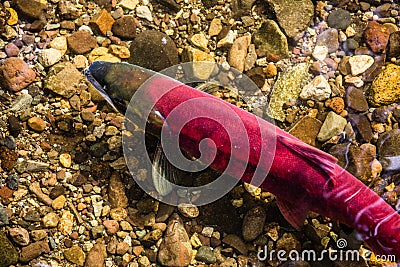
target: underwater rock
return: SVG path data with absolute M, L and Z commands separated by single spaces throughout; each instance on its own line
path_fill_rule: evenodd
M 266 20 L 261 26 L 253 35 L 253 42 L 260 53 L 268 57 L 275 56 L 281 59 L 285 58 L 289 56 L 288 44 L 286 36 L 282 33 L 278 25 L 275 21 L 271 20 Z
M 313 18 L 314 14 L 314 6 L 312 0 L 266 0 L 265 2 L 271 7 L 276 16 L 277 21 L 279 25 L 283 30 L 287 37 L 291 39 L 298 39 L 300 34 L 306 29 Z
M 311 76 L 308 72 L 309 66 L 307 63 L 302 63 L 297 65 L 285 72 L 280 74 L 275 84 L 271 94 L 268 111 L 270 116 L 277 120 L 281 121 L 285 121 L 285 114 L 283 110 L 283 105 L 290 100 L 294 99 L 298 99 L 303 86 L 308 82 Z
M 160 71 L 171 66 L 178 64 L 178 52 L 176 46 L 174 42 L 170 37 L 163 33 L 158 31 L 152 30 L 147 30 L 137 35 L 137 36 L 132 42 L 130 46 L 130 51 L 131 55 L 128 61 L 129 63 L 133 64 L 156 71 Z M 153 55 L 150 58 L 149 55 Z

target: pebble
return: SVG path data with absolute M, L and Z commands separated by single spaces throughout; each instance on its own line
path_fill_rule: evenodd
M 44 241 L 40 241 L 32 243 L 27 246 L 21 248 L 21 251 L 19 261 L 26 263 L 40 256 L 41 254 L 50 252 L 50 248 L 48 244 L 48 242 L 43 240 Z
M 55 64 L 61 60 L 62 54 L 60 51 L 54 48 L 48 48 L 50 49 L 45 49 L 41 51 L 40 50 L 38 61 L 45 67 L 49 67 Z
M 117 221 L 113 220 L 106 220 L 102 222 L 105 227 L 107 232 L 107 234 L 113 235 L 111 234 L 115 234 L 117 233 L 119 229 L 119 225 Z
M 21 132 L 22 131 L 22 127 L 18 119 L 18 118 L 13 115 L 12 115 L 8 117 L 8 129 L 10 133 L 13 137 L 18 137 L 18 136 Z
M 246 256 L 248 252 L 248 249 L 245 243 L 237 236 L 233 234 L 227 234 L 222 240 L 222 242 L 231 247 L 232 247 L 237 250 L 241 254 Z
M 150 10 L 148 6 L 137 6 L 136 9 L 136 15 L 141 18 L 143 18 L 151 22 L 153 21 L 153 18 Z
M 70 168 L 72 164 L 72 159 L 71 155 L 67 153 L 62 153 L 64 154 L 60 154 L 59 159 L 62 166 L 66 168 Z
M 347 123 L 346 119 L 336 114 L 336 113 L 332 111 L 330 112 L 329 112 L 325 120 L 322 125 L 320 130 L 317 136 L 318 141 L 323 142 L 324 142 L 337 135 L 342 132 L 345 127 Z
M 206 36 L 202 33 L 198 33 L 200 34 L 195 34 L 190 38 L 190 42 L 195 46 L 201 48 L 202 50 L 206 50 L 208 45 L 208 41 Z
M 218 38 L 219 40 L 217 44 L 217 48 L 223 47 L 227 47 L 231 46 L 236 38 L 237 34 L 237 31 L 229 30 L 226 34 L 221 34 L 224 33 L 224 27 L 218 36 Z M 219 38 L 221 35 L 225 36 L 223 37 L 219 39 Z
M 4 231 L 0 231 L 0 255 L 2 260 L 0 264 L 1 267 L 6 267 L 12 265 L 17 264 L 18 260 L 19 257 L 18 252 L 7 237 Z
M 214 57 L 207 53 L 195 48 L 189 46 L 187 47 L 186 47 L 182 54 L 182 57 L 184 61 L 189 62 L 211 62 L 213 63 L 215 61 Z M 193 77 L 198 79 L 201 80 L 207 80 L 210 76 L 212 73 L 214 69 L 214 65 L 213 64 L 193 64 L 189 67 L 191 67 L 191 73 Z
M 98 244 L 94 244 L 87 255 L 84 267 L 104 267 L 105 257 L 104 253 L 105 249 L 104 245 Z
M 216 262 L 217 260 L 212 250 L 209 246 L 201 246 L 198 250 L 195 257 L 196 260 L 203 262 L 207 264 L 212 264 Z
M 400 31 L 396 31 L 398 32 L 394 32 L 390 35 L 389 42 L 389 57 L 396 57 L 396 58 L 400 57 Z
M 258 50 L 264 55 L 268 57 L 272 55 L 277 57 L 281 59 L 285 58 L 289 56 L 288 44 L 286 36 L 282 33 L 278 25 L 275 21 L 271 20 L 266 20 L 261 26 L 253 35 L 253 42 Z
M 82 73 L 78 71 L 72 63 L 68 62 L 61 62 L 53 66 L 49 71 L 44 81 L 44 87 L 49 90 L 59 95 L 69 98 L 75 94 L 80 82 L 84 79 Z
M 138 0 L 123 0 L 118 4 L 121 6 L 125 8 L 130 10 L 134 10 L 139 2 Z
M 34 70 L 30 68 L 28 64 L 23 61 L 21 58 L 12 57 L 3 60 L 0 66 L 0 77 L 1 85 L 5 88 L 10 90 L 14 92 L 17 92 L 21 90 L 26 87 L 34 81 L 36 77 Z
M 18 174 L 14 174 L 16 173 L 12 174 L 9 174 L 6 179 L 6 185 L 9 189 L 14 190 L 18 190 L 19 178 Z
M 97 60 L 101 61 L 114 62 L 120 62 L 121 60 L 121 59 L 114 55 L 110 53 L 109 54 L 109 49 L 105 47 L 100 47 L 93 49 L 90 53 L 88 57 L 89 63 L 93 63 L 92 62 Z
M 79 55 L 84 54 L 90 51 L 96 47 L 97 47 L 97 42 L 95 37 L 91 35 L 88 31 L 84 30 L 80 30 L 67 37 L 67 41 L 68 47 L 72 52 Z
M 298 138 L 304 142 L 312 146 L 316 146 L 316 138 L 319 132 L 322 125 L 322 122 L 317 119 L 310 116 L 304 116 L 295 124 L 293 126 L 289 131 L 289 133 Z
M 327 20 L 328 25 L 333 28 L 344 30 L 350 25 L 351 21 L 351 15 L 349 11 L 340 8 L 331 12 L 328 17 Z
M 74 218 L 73 214 L 69 211 L 63 210 L 62 213 L 62 215 L 59 221 L 58 226 L 59 231 L 64 235 L 69 235 L 72 231 L 74 223 L 74 221 L 73 223 Z
M 147 30 L 137 35 L 130 45 L 130 53 L 131 55 L 128 61 L 129 63 L 134 64 L 157 71 L 160 71 L 168 67 L 178 64 L 178 51 L 174 42 L 170 37 L 165 34 L 158 31 L 152 30 Z M 152 53 L 152 58 L 147 56 Z M 157 61 L 152 59 L 157 58 Z
M 374 59 L 372 56 L 366 55 L 356 55 L 351 57 L 350 57 L 348 62 L 349 62 L 350 67 L 352 75 L 355 76 L 363 73 L 374 64 Z
M 21 246 L 27 246 L 30 242 L 29 234 L 27 230 L 23 228 L 19 228 L 19 227 L 17 228 L 10 228 L 9 230 L 9 234 L 12 240 L 12 241 Z
M 387 171 L 396 171 L 400 169 L 400 166 L 396 162 L 391 160 L 391 158 L 395 157 L 395 160 L 400 154 L 399 146 L 400 134 L 400 129 L 393 129 L 382 134 L 379 138 L 377 143 L 377 147 L 380 157 L 379 159 L 382 164 L 382 167 Z
M 318 35 L 316 39 L 316 46 L 324 46 L 328 48 L 328 53 L 332 53 L 336 52 L 339 48 L 338 34 L 338 30 L 333 28 L 329 28 L 319 34 Z
M 372 51 L 376 53 L 383 52 L 386 48 L 387 45 L 389 41 L 390 32 L 388 28 L 381 24 L 375 21 L 371 21 L 373 22 L 369 22 L 367 27 L 364 32 L 364 37 L 365 41 Z
M 351 124 L 358 134 L 361 139 L 367 142 L 370 142 L 373 136 L 373 135 L 370 123 L 368 119 L 365 115 L 357 114 L 348 114 L 349 122 L 350 120 Z
M 47 233 L 46 230 L 41 229 L 39 230 L 32 230 L 30 233 L 30 237 L 31 235 L 32 239 L 34 242 L 42 240 L 46 238 L 47 237 Z
M 269 5 L 273 11 L 276 17 L 277 22 L 283 30 L 287 36 L 291 39 L 298 39 L 303 31 L 308 27 L 314 16 L 314 6 L 311 0 L 292 1 L 284 0 L 266 0 L 267 5 Z
M 114 20 L 111 15 L 106 9 L 103 9 L 95 15 L 93 17 L 90 21 L 90 24 L 89 24 L 94 31 L 105 36 L 107 36 L 107 32 L 111 31 L 113 26 Z
M 365 96 L 363 91 L 359 89 L 353 87 L 349 87 L 346 92 L 346 98 L 345 96 L 346 105 L 351 109 L 360 112 L 364 112 L 368 110 L 368 104 Z
M 86 257 L 85 252 L 84 254 L 83 249 L 76 245 L 63 251 L 64 257 L 69 261 L 79 266 L 84 266 L 85 261 Z
M 18 47 L 14 44 L 13 43 L 9 43 L 4 47 L 5 53 L 6 53 L 8 57 L 17 57 L 20 51 Z
M 391 104 L 400 100 L 400 84 L 398 81 L 398 77 L 400 77 L 400 67 L 394 64 L 390 64 L 373 80 L 371 88 L 371 97 L 372 95 L 371 103 L 376 106 L 387 105 Z
M 136 26 L 135 19 L 131 16 L 123 16 L 115 21 L 112 28 L 112 31 L 114 35 L 123 39 L 133 39 L 136 35 Z
M 30 94 L 26 93 L 23 93 L 17 97 L 13 102 L 11 105 L 10 110 L 11 111 L 15 112 L 19 112 L 24 110 L 29 113 L 29 106 L 30 108 L 32 101 L 33 103 L 33 98 Z
M 223 27 L 221 20 L 217 18 L 214 18 L 211 22 L 209 27 L 208 34 L 211 36 L 217 36 L 221 31 Z
M 242 232 L 243 238 L 246 242 L 251 241 L 255 239 L 263 232 L 265 220 L 267 215 L 265 210 L 262 206 L 258 206 L 249 210 L 245 215 L 243 221 Z
M 128 199 L 125 193 L 125 187 L 121 180 L 120 181 L 120 177 L 118 173 L 114 172 L 111 176 L 109 183 L 108 190 L 108 200 L 110 203 L 112 208 L 126 208 L 128 205 Z
M 325 79 L 323 75 L 320 75 L 315 77 L 312 81 L 305 86 L 303 88 L 300 94 L 301 98 L 306 100 L 309 99 L 318 101 L 322 101 L 327 99 L 329 98 L 332 91 L 331 92 L 331 87 L 327 80 Z
M 35 131 L 40 132 L 44 131 L 46 127 L 46 122 L 42 119 L 39 117 L 33 117 L 29 119 L 28 120 L 28 125 L 31 129 Z
M 11 171 L 17 163 L 18 155 L 15 151 L 9 149 L 8 147 L 4 146 L 0 146 L 0 152 L 1 168 L 5 170 L 6 171 Z
M 190 218 L 195 218 L 199 216 L 199 211 L 198 207 L 192 204 L 188 204 L 182 203 L 178 205 L 178 209 L 181 214 L 185 217 Z
M 45 12 L 48 6 L 41 2 L 35 2 L 35 4 L 34 4 L 29 0 L 18 0 L 14 2 L 16 9 L 24 16 L 32 20 L 44 18 Z
M 160 245 L 159 250 L 157 257 L 161 265 L 168 266 L 186 266 L 190 264 L 192 257 L 192 249 L 188 235 L 181 220 L 177 214 L 172 215 L 167 227 L 164 237 Z
M 58 210 L 62 209 L 65 205 L 66 201 L 66 197 L 63 195 L 60 196 L 53 200 L 52 205 L 53 209 Z
M 327 57 L 328 53 L 328 48 L 325 46 L 320 46 L 316 45 L 314 49 L 312 55 L 314 58 L 320 61 L 322 61 Z
M 48 228 L 52 228 L 57 227 L 58 224 L 60 219 L 56 213 L 52 212 L 50 212 L 44 216 L 42 220 L 43 224 L 44 227 Z
M 250 35 L 246 35 L 236 39 L 233 43 L 228 55 L 228 61 L 230 66 L 237 69 L 239 72 L 243 72 L 245 64 L 245 60 L 247 55 L 247 51 L 249 46 L 251 42 L 251 37 Z

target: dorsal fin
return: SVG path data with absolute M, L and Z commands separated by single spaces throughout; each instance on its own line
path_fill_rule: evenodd
M 311 162 L 320 168 L 325 172 L 329 179 L 333 180 L 336 175 L 335 170 L 337 159 L 333 156 L 320 150 L 302 142 L 302 141 L 287 137 L 283 136 L 278 136 L 278 140 L 288 148 L 294 151 L 304 157 Z

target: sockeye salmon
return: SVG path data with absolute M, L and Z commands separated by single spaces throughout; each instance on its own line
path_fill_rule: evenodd
M 167 77 L 159 76 L 153 79 L 146 85 L 145 94 L 141 97 L 146 101 L 155 103 L 152 109 L 165 118 L 170 131 L 179 133 L 179 145 L 182 150 L 195 157 L 200 156 L 199 145 L 204 138 L 211 139 L 216 148 L 215 157 L 211 164 L 212 169 L 223 171 L 232 157 L 246 166 L 244 173 L 239 172 L 240 164 L 231 168 L 230 175 L 245 182 L 251 182 L 257 169 L 268 174 L 259 187 L 276 195 L 278 207 L 289 223 L 298 230 L 302 227 L 308 211 L 313 211 L 341 222 L 355 229 L 372 250 L 379 255 L 394 255 L 400 260 L 400 215 L 379 196 L 351 174 L 337 164 L 336 158 L 305 143 L 272 124 L 256 116 L 225 101 Z M 85 72 L 88 79 L 107 99 L 114 107 L 123 112 L 138 88 L 155 73 L 140 67 L 124 63 L 112 63 L 97 61 L 91 64 Z M 191 103 L 189 107 L 181 109 L 179 113 L 186 121 L 192 112 L 200 111 L 224 118 L 225 127 L 237 127 L 238 119 L 244 126 L 244 131 L 240 130 L 228 134 L 222 126 L 209 119 L 200 117 L 194 119 L 182 127 L 169 121 L 168 117 L 174 109 L 188 101 Z M 249 146 L 249 153 L 246 158 L 239 148 Z M 151 125 L 161 121 L 149 116 L 147 123 Z M 235 148 L 231 147 L 232 138 L 236 140 Z M 263 160 L 273 157 L 270 165 Z M 166 87 L 173 89 L 165 91 Z M 201 101 L 206 99 L 211 101 Z M 275 149 L 271 150 L 272 145 Z

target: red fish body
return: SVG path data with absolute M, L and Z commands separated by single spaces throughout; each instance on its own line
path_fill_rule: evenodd
M 179 147 L 195 157 L 200 157 L 199 145 L 201 141 L 207 138 L 206 146 L 210 145 L 210 149 L 202 149 L 201 154 L 206 158 L 213 158 L 211 167 L 220 171 L 224 171 L 232 159 L 234 163 L 228 169 L 228 174 L 245 182 L 252 182 L 253 177 L 265 174 L 259 187 L 276 195 L 278 205 L 286 219 L 297 229 L 301 227 L 309 210 L 316 212 L 344 223 L 354 228 L 375 253 L 381 255 L 394 255 L 400 260 L 400 215 L 374 192 L 336 163 L 336 158 L 302 142 L 274 125 L 220 99 L 165 77 L 156 77 L 146 83 L 144 101 L 155 103 L 154 108 L 165 117 L 170 131 L 179 134 Z M 212 119 L 201 115 L 189 121 L 193 114 L 211 114 Z M 216 153 L 212 153 L 211 145 L 216 148 Z M 162 88 L 174 88 L 166 92 Z M 95 74 L 96 68 L 89 70 Z M 179 107 L 179 112 L 173 111 Z M 242 152 L 248 149 L 248 153 Z M 215 121 L 222 121 L 222 124 Z M 108 73 L 103 69 L 103 73 Z

